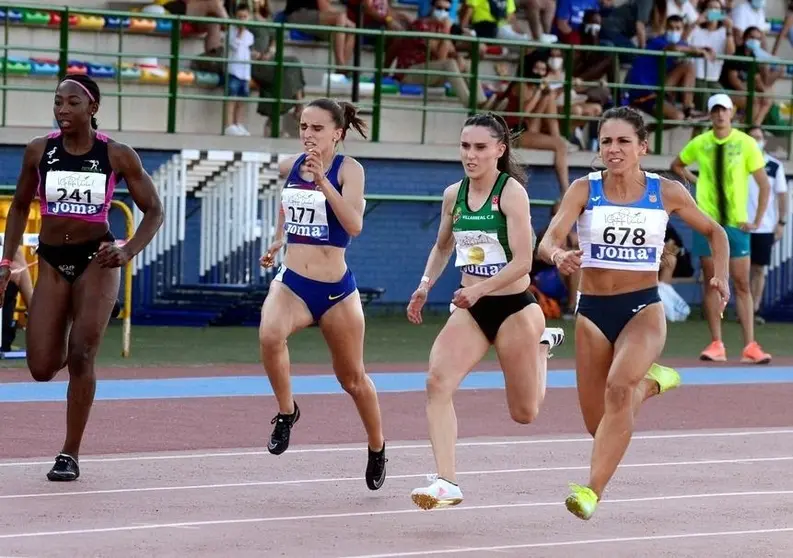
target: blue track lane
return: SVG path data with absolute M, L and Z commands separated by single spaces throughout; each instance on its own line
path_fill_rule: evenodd
M 255 396 L 272 396 L 272 390 L 266 376 L 203 377 L 193 378 L 109 380 L 98 380 L 96 396 L 96 401 Z M 684 385 L 724 385 L 793 383 L 793 367 L 766 367 L 679 368 Z M 45 383 L 30 382 L 0 383 L 0 402 L 54 402 L 65 401 L 67 383 L 63 381 Z M 371 373 L 379 393 L 422 392 L 425 386 L 426 372 L 411 372 L 395 373 Z M 302 375 L 292 377 L 293 390 L 296 395 L 326 395 L 344 393 L 333 375 Z M 470 374 L 463 383 L 462 389 L 502 389 L 504 385 L 501 371 L 481 371 Z M 575 384 L 574 370 L 557 370 L 548 373 L 548 388 L 573 388 Z

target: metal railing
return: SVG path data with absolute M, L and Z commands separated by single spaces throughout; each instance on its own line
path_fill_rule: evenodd
M 34 87 L 10 83 L 10 78 L 22 69 L 7 61 L 9 50 L 23 50 L 33 53 L 57 52 L 57 77 L 65 76 L 73 56 L 113 57 L 116 61 L 113 77 L 118 91 L 103 91 L 103 97 L 116 97 L 118 105 L 118 130 L 123 129 L 121 98 L 140 97 L 167 99 L 167 133 L 177 133 L 177 112 L 180 101 L 237 101 L 274 104 L 273 114 L 280 115 L 283 106 L 302 102 L 280 96 L 237 98 L 228 95 L 228 80 L 217 77 L 215 88 L 224 83 L 222 96 L 190 91 L 185 83 L 199 85 L 201 76 L 211 88 L 213 81 L 184 65 L 197 61 L 221 63 L 225 68 L 228 59 L 188 55 L 182 52 L 184 25 L 229 24 L 272 29 L 275 34 L 275 57 L 271 60 L 252 60 L 251 65 L 275 66 L 273 91 L 282 91 L 284 69 L 293 67 L 331 71 L 352 71 L 356 85 L 363 71 L 372 75 L 371 101 L 358 100 L 358 107 L 372 114 L 371 141 L 380 142 L 382 133 L 382 111 L 387 109 L 422 111 L 421 143 L 426 142 L 427 114 L 444 112 L 468 115 L 478 111 L 476 90 L 480 82 L 505 81 L 506 77 L 483 74 L 479 48 L 482 39 L 467 36 L 278 23 L 270 21 L 241 21 L 163 14 L 137 13 L 37 5 L 0 6 L 4 29 L 4 46 L 0 46 L 3 60 L 0 90 L 3 104 L 1 125 L 6 125 L 8 93 L 12 91 L 29 92 L 52 92 L 52 87 Z M 560 50 L 564 57 L 563 103 L 561 113 L 552 115 L 514 111 L 494 111 L 506 117 L 560 118 L 563 136 L 569 137 L 573 120 L 586 122 L 597 118 L 572 114 L 574 89 L 573 84 L 574 54 L 581 52 L 600 52 L 613 58 L 613 74 L 618 77 L 622 68 L 620 57 L 641 55 L 659 58 L 659 86 L 610 82 L 613 104 L 622 105 L 625 92 L 635 90 L 654 92 L 661 100 L 669 92 L 714 93 L 714 89 L 665 86 L 668 59 L 688 57 L 683 53 L 620 48 L 610 46 L 554 45 L 508 40 L 486 39 L 486 45 L 506 47 L 518 53 L 518 75 L 522 75 L 523 55 L 535 48 L 550 48 Z M 423 69 L 398 69 L 398 73 L 425 76 L 420 104 L 389 102 L 384 79 L 392 70 L 385 68 L 386 40 L 401 37 L 424 38 L 429 61 L 429 39 L 449 39 L 469 47 L 460 50 L 470 51 L 470 69 L 466 72 L 457 73 Z M 159 92 L 124 92 L 124 85 L 135 82 L 123 74 L 124 59 L 156 56 L 167 61 L 167 79 L 160 78 L 160 84 L 168 87 Z M 294 30 L 305 33 L 330 32 L 331 43 L 319 43 L 329 50 L 327 65 L 285 61 L 288 33 Z M 332 36 L 339 32 L 373 40 L 374 66 L 367 68 L 356 66 L 337 66 L 332 61 Z M 119 53 L 101 53 L 71 49 L 71 33 L 81 31 L 78 21 L 88 21 L 88 30 L 96 32 L 100 27 L 95 19 L 93 29 L 87 17 L 104 18 L 100 31 L 118 35 Z M 462 76 L 467 80 L 470 92 L 469 106 L 453 106 L 448 103 L 429 103 L 429 76 Z M 24 44 L 10 44 L 10 29 L 17 26 L 56 28 L 59 35 L 59 48 L 51 49 Z M 754 100 L 760 97 L 775 97 L 773 93 L 757 91 L 754 85 L 760 65 L 769 63 L 786 65 L 786 61 L 760 62 L 755 58 L 718 55 L 719 60 L 736 60 L 748 64 L 746 121 L 751 122 Z M 170 49 L 167 55 L 124 51 L 124 38 L 142 33 L 153 34 L 170 38 Z M 707 122 L 701 123 L 663 118 L 663 103 L 656 103 L 653 128 L 661 130 L 668 126 L 708 126 Z M 763 126 L 766 130 L 786 133 L 790 147 L 790 133 L 793 129 L 793 109 L 786 125 Z M 272 118 L 271 136 L 280 137 L 280 118 Z M 513 76 L 508 79 L 516 83 L 536 84 L 540 80 Z M 654 153 L 662 153 L 662 133 L 655 133 Z M 345 97 L 331 92 L 331 80 L 327 79 L 326 96 Z M 56 14 L 45 24 L 42 17 L 24 14 Z M 776 100 L 793 101 L 793 89 L 790 94 Z M 582 86 L 596 86 L 602 82 L 584 82 Z M 740 95 L 744 92 L 728 91 L 732 95 Z

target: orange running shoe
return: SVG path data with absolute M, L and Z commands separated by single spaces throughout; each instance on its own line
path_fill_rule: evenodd
M 760 345 L 755 340 L 743 349 L 741 363 L 760 364 L 767 364 L 771 362 L 772 356 L 764 351 Z
M 704 349 L 700 355 L 700 360 L 706 361 L 723 362 L 727 360 L 726 353 L 726 349 L 722 341 L 714 341 Z

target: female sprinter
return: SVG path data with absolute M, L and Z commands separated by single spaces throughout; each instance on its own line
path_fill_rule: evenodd
M 38 193 L 42 218 L 38 249 L 39 273 L 32 298 L 26 335 L 27 364 L 35 381 L 50 381 L 66 365 L 69 371 L 66 437 L 63 447 L 47 477 L 52 481 L 73 481 L 79 477 L 78 454 L 94 398 L 96 382 L 94 360 L 119 293 L 120 269 L 152 240 L 163 221 L 162 206 L 154 185 L 133 149 L 98 132 L 95 116 L 100 105 L 100 91 L 95 82 L 85 75 L 67 75 L 57 86 L 54 103 L 54 115 L 60 130 L 34 139 L 27 145 L 13 201 L 8 214 L 3 260 L 0 264 L 0 302 L 9 279 L 9 264 L 17 250 L 27 223 L 31 203 Z M 133 238 L 122 246 L 117 245 L 109 229 L 108 214 L 115 186 L 125 179 L 130 194 L 144 216 Z
M 365 372 L 363 359 L 364 315 L 354 276 L 345 261 L 345 252 L 351 238 L 360 234 L 363 224 L 364 196 L 364 169 L 355 159 L 336 153 L 338 145 L 352 126 L 365 138 L 365 124 L 357 115 L 353 105 L 322 98 L 309 103 L 301 113 L 300 136 L 305 152 L 282 162 L 280 173 L 288 175 L 281 193 L 281 208 L 275 240 L 261 260 L 263 267 L 271 267 L 278 252 L 286 242 L 288 247 L 283 265 L 270 285 L 262 310 L 259 333 L 261 357 L 279 406 L 279 412 L 272 422 L 275 426 L 268 445 L 269 452 L 278 456 L 288 448 L 291 429 L 300 417 L 300 411 L 293 399 L 290 382 L 289 357 L 286 341 L 290 335 L 313 324 L 318 324 L 330 350 L 334 371 L 342 387 L 353 399 L 363 422 L 369 445 L 366 482 L 369 489 L 376 490 L 382 486 L 386 476 L 384 439 L 378 399 L 374 384 Z
M 728 247 L 726 233 L 718 224 L 699 210 L 690 194 L 681 184 L 641 170 L 638 159 L 647 152 L 647 134 L 641 114 L 628 106 L 608 110 L 602 117 L 599 130 L 600 154 L 607 170 L 590 174 L 573 182 L 539 246 L 539 256 L 558 267 L 561 273 L 570 274 L 581 268 L 576 336 L 577 388 L 585 425 L 594 438 L 589 485 L 571 485 L 572 492 L 566 500 L 567 509 L 581 519 L 589 519 L 629 445 L 636 414 L 643 400 L 679 386 L 680 378 L 677 372 L 654 363 L 662 353 L 666 335 L 665 313 L 657 290 L 659 268 L 669 213 L 675 212 L 696 231 L 707 237 L 713 251 L 716 273 L 709 285 L 722 296 L 722 309 L 729 299 L 728 276 Z M 580 250 L 565 250 L 563 246 L 567 235 L 577 220 Z
M 521 180 L 523 174 L 511 158 L 509 129 L 501 116 L 479 114 L 467 118 L 461 133 L 461 156 L 466 178 L 445 188 L 438 235 L 427 262 L 424 275 L 407 308 L 408 319 L 415 324 L 422 323 L 421 312 L 430 288 L 441 274 L 456 246 L 456 265 L 462 272 L 461 288 L 453 294 L 451 316 L 434 342 L 429 361 L 426 410 L 437 473 L 431 476 L 432 485 L 412 491 L 413 503 L 424 509 L 457 505 L 464 499 L 455 476 L 455 450 L 457 423 L 452 398 L 460 383 L 494 345 L 504 374 L 508 406 L 512 420 L 527 425 L 536 417 L 545 395 L 547 356 L 551 348 L 562 343 L 565 335 L 560 328 L 545 330 L 545 317 L 529 290 L 533 245 L 529 199 Z

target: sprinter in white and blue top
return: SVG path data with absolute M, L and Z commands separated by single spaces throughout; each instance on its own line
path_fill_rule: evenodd
M 360 234 L 363 224 L 365 175 L 363 168 L 355 159 L 337 153 L 337 148 L 351 126 L 365 137 L 365 126 L 353 104 L 322 98 L 309 102 L 301 113 L 300 139 L 305 151 L 282 162 L 279 172 L 287 179 L 280 195 L 281 207 L 274 241 L 260 261 L 263 267 L 271 268 L 280 249 L 287 246 L 284 262 L 271 284 L 263 304 L 259 332 L 261 358 L 279 406 L 279 413 L 271 420 L 274 426 L 268 445 L 270 454 L 280 455 L 289 447 L 291 429 L 300 417 L 300 410 L 292 397 L 287 338 L 294 333 L 316 323 L 327 341 L 335 373 L 342 387 L 354 399 L 368 437 L 369 447 L 365 480 L 369 490 L 377 490 L 383 485 L 386 474 L 384 438 L 377 394 L 373 382 L 366 374 L 363 360 L 364 316 L 355 278 L 346 263 L 345 254 L 351 238 Z
M 571 492 L 566 501 L 567 510 L 582 519 L 590 519 L 628 446 L 637 402 L 680 386 L 680 376 L 675 370 L 655 364 L 664 349 L 666 333 L 665 315 L 658 292 L 658 275 L 669 214 L 674 213 L 709 240 L 717 273 L 709 286 L 719 292 L 725 305 L 729 299 L 728 278 L 729 247 L 725 231 L 712 219 L 699 210 L 693 198 L 682 184 L 642 170 L 638 162 L 647 150 L 647 132 L 640 112 L 628 107 L 620 107 L 604 112 L 599 129 L 600 156 L 606 168 L 605 172 L 596 172 L 572 182 L 538 249 L 539 257 L 557 266 L 563 275 L 581 270 L 576 329 L 576 374 L 580 405 L 587 429 L 595 438 L 589 482 L 585 485 L 571 484 Z M 576 222 L 578 226 L 579 250 L 565 250 L 565 240 Z

